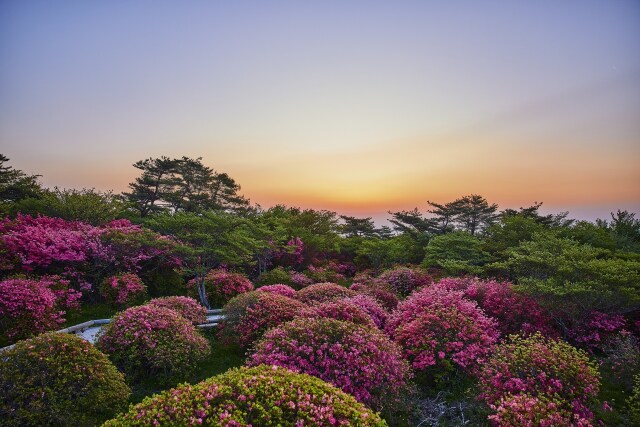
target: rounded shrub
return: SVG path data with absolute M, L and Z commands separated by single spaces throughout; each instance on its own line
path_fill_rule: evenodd
M 372 297 L 365 295 L 357 295 L 343 300 L 357 306 L 366 312 L 371 318 L 376 326 L 380 329 L 384 329 L 389 315 L 380 303 Z
M 207 321 L 207 310 L 199 302 L 192 298 L 183 296 L 170 296 L 168 297 L 163 297 L 150 300 L 147 304 L 158 307 L 168 308 L 177 312 L 186 319 L 195 325 L 202 324 Z
M 377 329 L 333 319 L 314 319 L 298 318 L 268 331 L 256 346 L 256 350 L 247 363 L 253 366 L 263 364 L 280 366 L 299 372 L 315 376 L 333 384 L 353 396 L 359 401 L 377 410 L 393 410 L 406 391 L 407 383 L 411 375 L 409 366 L 403 359 L 399 348 L 383 333 Z
M 360 283 L 360 282 L 352 284 L 349 288 L 359 294 L 367 295 L 377 300 L 387 311 L 391 311 L 395 309 L 399 302 L 398 297 L 388 284 L 383 283 L 379 281 L 371 281 L 373 282 Z
M 105 355 L 96 349 L 88 342 L 76 336 L 62 333 L 46 333 L 31 339 L 19 342 L 12 348 L 0 353 L 0 419 L 3 426 L 44 426 L 63 425 L 92 426 L 100 423 L 126 408 L 131 391 L 124 381 L 124 377 L 108 359 Z
M 390 285 L 397 294 L 404 296 L 408 295 L 414 290 L 431 283 L 432 281 L 431 277 L 425 272 L 420 270 L 406 267 L 398 267 L 393 269 L 384 271 L 378 278 L 381 281 Z
M 253 284 L 242 274 L 230 272 L 224 269 L 213 269 L 205 277 L 205 288 L 207 299 L 211 307 L 221 307 L 225 304 L 232 298 L 240 294 L 254 290 Z M 198 296 L 197 291 L 191 280 L 189 288 L 190 296 L 194 297 Z
M 256 284 L 264 286 L 278 284 L 290 284 L 290 273 L 282 267 L 277 267 L 271 270 L 261 273 L 257 280 Z
M 589 358 L 587 353 L 561 341 L 556 341 L 538 333 L 526 337 L 512 335 L 509 341 L 501 343 L 483 366 L 480 375 L 481 397 L 490 405 L 498 406 L 503 399 L 510 395 L 526 394 L 535 397 L 556 397 L 561 404 L 557 410 L 567 410 L 579 417 L 590 419 L 592 414 L 588 407 L 594 400 L 599 391 L 600 383 L 599 374 L 595 364 Z
M 99 333 L 96 345 L 100 350 L 107 354 L 114 364 L 134 382 L 144 376 L 154 375 L 167 380 L 183 379 L 195 366 L 197 362 L 207 357 L 210 352 L 210 346 L 208 342 L 189 321 L 173 310 L 151 305 L 145 305 L 131 308 L 116 315 Z
M 326 282 L 328 283 L 319 283 L 308 286 L 302 289 L 297 292 L 297 299 L 306 304 L 315 304 L 337 300 L 357 295 L 355 292 L 347 288 L 334 283 Z
M 301 302 L 273 292 L 261 292 L 255 291 L 244 293 L 233 298 L 223 307 L 224 318 L 219 325 L 219 335 L 224 342 L 237 344 L 244 348 L 248 348 L 269 329 L 292 319 L 303 311 L 305 307 Z
M 331 301 L 312 306 L 304 310 L 300 317 L 311 318 L 327 318 L 345 321 L 361 325 L 372 327 L 377 327 L 371 316 L 362 308 L 356 304 L 345 299 L 340 300 Z
M 147 295 L 146 287 L 138 275 L 131 273 L 125 273 L 112 276 L 104 280 L 100 287 L 100 293 L 108 303 L 120 307 L 128 307 L 142 303 L 146 299 Z
M 147 398 L 139 404 L 131 407 L 129 411 L 106 423 L 104 427 L 146 426 L 155 425 L 252 426 L 268 427 L 285 426 L 316 426 L 321 427 L 338 426 L 382 427 L 387 425 L 379 416 L 347 394 L 320 379 L 274 366 L 263 366 L 236 368 L 195 385 L 184 384 L 174 389 Z
M 472 373 L 481 360 L 489 354 L 499 335 L 495 321 L 483 313 L 474 302 L 463 298 L 462 293 L 438 287 L 427 287 L 413 294 L 400 304 L 387 323 L 387 330 L 396 342 L 402 346 L 405 355 L 416 370 L 444 373 L 457 369 Z M 436 370 L 430 369 L 436 366 Z
M 256 289 L 259 291 L 276 293 L 290 298 L 295 298 L 297 292 L 293 288 L 287 285 L 283 284 L 274 284 L 272 285 L 263 286 Z
M 548 397 L 543 395 L 533 396 L 526 394 L 520 394 L 516 395 L 508 395 L 500 399 L 499 403 L 490 406 L 494 413 L 488 417 L 493 427 L 525 427 L 544 426 L 591 427 L 592 424 L 590 420 L 575 414 L 563 407 L 563 403 L 555 396 Z

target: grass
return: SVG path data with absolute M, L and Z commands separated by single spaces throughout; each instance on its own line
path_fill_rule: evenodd
M 68 310 L 66 316 L 66 322 L 59 328 L 64 328 L 92 320 L 105 319 L 113 317 L 119 310 L 106 303 L 100 303 L 98 304 L 83 304 L 80 310 Z

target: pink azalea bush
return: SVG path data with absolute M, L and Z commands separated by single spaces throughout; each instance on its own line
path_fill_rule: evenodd
M 400 303 L 387 324 L 387 331 L 404 350 L 404 354 L 416 370 L 426 370 L 432 367 L 437 367 L 439 371 L 455 368 L 470 372 L 488 355 L 499 336 L 496 322 L 481 311 L 475 302 L 463 298 L 462 292 L 436 287 L 428 287 L 414 293 L 406 300 Z
M 281 284 L 276 284 L 272 285 L 263 286 L 257 289 L 258 291 L 275 293 L 291 298 L 295 298 L 296 294 L 296 290 L 291 287 L 287 285 Z
M 43 334 L 31 339 L 18 342 L 13 348 L 3 351 L 0 360 L 0 403 L 1 425 L 6 426 L 79 426 L 100 425 L 103 421 L 126 409 L 131 391 L 125 382 L 124 377 L 108 359 L 105 355 L 84 339 L 70 334 L 52 332 Z
M 406 391 L 407 382 L 411 376 L 410 368 L 402 358 L 400 349 L 384 334 L 377 329 L 333 319 L 312 319 L 298 318 L 268 331 L 257 345 L 255 353 L 247 362 L 251 367 L 263 364 L 280 366 L 299 372 L 315 376 L 333 384 L 353 396 L 359 401 L 376 410 L 391 410 Z
M 565 406 L 558 398 L 553 396 L 549 397 L 543 395 L 533 396 L 526 394 L 519 394 L 515 395 L 507 395 L 501 398 L 499 402 L 490 406 L 494 413 L 488 417 L 493 427 L 554 427 L 558 426 L 575 427 L 592 427 L 591 420 L 583 417 L 565 408 Z
M 359 282 L 351 284 L 350 289 L 360 294 L 367 295 L 375 299 L 388 311 L 392 311 L 397 307 L 399 300 L 395 292 L 391 290 L 389 285 L 376 281 L 363 283 Z
M 291 285 L 297 289 L 300 289 L 314 283 L 314 281 L 303 273 L 295 271 L 289 271 Z
M 347 298 L 343 301 L 353 304 L 366 312 L 371 318 L 376 326 L 377 327 L 382 330 L 385 326 L 389 316 L 388 314 L 381 304 L 372 297 L 365 295 L 356 295 L 356 296 Z
M 269 329 L 292 319 L 303 311 L 305 306 L 298 301 L 276 293 L 255 291 L 242 294 L 231 299 L 223 308 L 224 318 L 219 325 L 219 335 L 223 342 L 236 344 L 247 349 Z
M 429 284 L 432 282 L 432 278 L 425 272 L 421 270 L 405 267 L 399 267 L 385 271 L 380 275 L 378 279 L 383 282 L 389 284 L 396 293 L 403 296 L 409 295 L 413 291 Z
M 0 328 L 12 341 L 31 336 L 46 331 L 58 328 L 65 320 L 65 313 L 63 309 L 78 307 L 79 293 L 69 289 L 64 289 L 64 283 L 54 278 L 49 277 L 40 279 L 28 279 L 22 278 L 8 279 L 0 282 Z
M 624 317 L 620 315 L 597 312 L 592 312 L 586 319 L 580 322 L 573 322 L 572 326 L 569 328 L 568 335 L 572 342 L 591 351 L 596 350 L 601 350 L 606 341 L 617 333 L 623 330 L 626 324 Z
M 248 426 L 308 426 L 323 427 L 340 426 L 383 427 L 387 425 L 379 416 L 347 394 L 319 379 L 275 366 L 260 366 L 249 368 L 244 367 L 232 369 L 195 385 L 184 384 L 178 387 L 144 399 L 141 403 L 131 407 L 129 411 L 106 423 L 103 427 L 169 425 L 192 426 L 200 425 L 237 427 Z
M 167 308 L 175 311 L 193 324 L 196 325 L 205 323 L 207 319 L 207 310 L 197 301 L 195 299 L 183 296 L 171 296 L 169 297 L 163 297 L 150 300 L 147 304 L 159 307 Z
M 311 279 L 315 283 L 324 283 L 328 282 L 337 283 L 342 283 L 346 279 L 345 275 L 332 268 L 337 266 L 334 264 L 330 264 L 325 266 L 318 266 L 310 265 L 305 271 L 305 275 Z
M 196 366 L 197 362 L 207 357 L 210 352 L 209 343 L 190 322 L 173 310 L 151 305 L 144 305 L 130 308 L 117 314 L 99 333 L 95 346 L 108 355 L 114 364 L 130 378 L 134 380 L 150 375 L 168 379 L 181 379 Z
M 553 396 L 559 400 L 558 410 L 564 410 L 588 420 L 593 417 L 588 405 L 593 402 L 600 388 L 600 377 L 595 364 L 591 361 L 586 353 L 562 341 L 556 341 L 537 333 L 526 337 L 515 335 L 511 336 L 509 341 L 501 343 L 483 366 L 480 375 L 481 398 L 494 407 L 498 407 L 502 399 L 507 399 L 509 395 L 519 395 L 526 394 L 534 397 L 543 396 L 549 398 Z
M 308 304 L 314 304 L 332 301 L 357 295 L 354 291 L 334 283 L 316 283 L 298 291 L 296 297 L 302 302 Z
M 532 298 L 515 292 L 512 284 L 508 282 L 501 282 L 493 280 L 483 280 L 476 278 L 443 278 L 434 285 L 464 292 L 464 297 L 475 301 L 484 312 L 498 321 L 500 332 L 504 335 L 516 333 L 532 333 L 539 331 L 548 336 L 558 336 L 557 332 L 552 327 L 553 321 L 546 311 Z
M 343 298 L 342 300 L 330 301 L 316 305 L 310 306 L 301 313 L 300 317 L 311 318 L 327 318 L 351 322 L 352 323 L 372 327 L 377 327 L 371 316 L 362 308 L 358 305 Z
M 125 273 L 112 276 L 104 280 L 101 285 L 100 290 L 101 294 L 109 304 L 121 307 L 127 307 L 142 303 L 147 296 L 147 290 L 141 278 L 135 274 L 131 273 Z
M 205 287 L 207 299 L 211 307 L 221 307 L 225 304 L 232 298 L 240 294 L 254 290 L 253 284 L 242 274 L 230 272 L 223 268 L 219 268 L 210 271 L 205 277 Z M 195 281 L 191 280 L 189 288 L 190 296 L 198 298 L 197 290 L 195 287 Z

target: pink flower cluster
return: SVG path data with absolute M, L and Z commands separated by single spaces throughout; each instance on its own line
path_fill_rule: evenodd
M 411 375 L 409 366 L 403 359 L 399 348 L 385 335 L 376 329 L 332 319 L 309 319 L 299 318 L 268 331 L 257 345 L 255 354 L 249 359 L 248 364 L 254 366 L 262 364 L 283 366 L 294 371 L 312 375 L 331 383 L 352 395 L 359 401 L 377 410 L 392 410 L 393 406 L 406 390 L 407 382 Z
M 406 296 L 416 289 L 420 288 L 429 284 L 432 282 L 432 278 L 425 272 L 420 270 L 404 267 L 397 267 L 397 268 L 385 271 L 379 276 L 379 280 L 388 284 L 400 295 Z
M 149 375 L 155 375 L 171 377 L 182 377 L 210 353 L 210 347 L 208 342 L 189 321 L 173 310 L 152 305 L 144 305 L 130 308 L 118 314 L 100 331 L 96 344 L 97 348 L 106 353 L 115 365 L 126 374 L 135 379 Z
M 581 346 L 585 347 L 590 350 L 601 350 L 606 339 L 612 337 L 617 333 L 624 329 L 626 322 L 622 315 L 609 314 L 598 312 L 592 312 L 585 320 L 576 324 L 571 327 L 568 334 L 572 341 Z
M 362 308 L 358 305 L 346 299 L 342 299 L 340 300 L 330 301 L 309 307 L 301 314 L 301 317 L 310 318 L 327 318 L 346 321 L 356 324 L 372 327 L 376 326 L 371 316 Z
M 394 310 L 400 301 L 394 291 L 392 291 L 388 285 L 378 281 L 371 281 L 364 283 L 353 283 L 349 288 L 359 294 L 367 295 L 375 299 L 388 311 Z
M 101 295 L 105 298 L 108 303 L 123 307 L 131 306 L 142 302 L 146 296 L 146 287 L 142 281 L 136 274 L 128 273 L 126 274 L 121 274 L 110 277 L 104 280 L 100 289 Z
M 314 281 L 308 277 L 303 273 L 294 271 L 290 271 L 290 281 L 292 285 L 298 289 L 300 289 L 314 283 Z
M 346 302 L 353 304 L 361 309 L 369 315 L 377 327 L 382 330 L 385 326 L 389 315 L 379 302 L 372 297 L 365 295 L 356 295 L 356 296 L 345 299 Z
M 548 336 L 558 336 L 557 332 L 551 326 L 553 321 L 546 311 L 532 298 L 515 292 L 511 283 L 492 280 L 483 281 L 477 278 L 445 278 L 433 285 L 449 289 L 462 291 L 466 298 L 476 301 L 478 305 L 484 312 L 498 321 L 499 329 L 503 335 L 515 333 L 532 333 L 539 331 Z
M 449 290 L 441 287 L 427 287 L 414 293 L 406 300 L 400 303 L 388 321 L 387 330 L 396 342 L 402 346 L 405 355 L 411 362 L 415 369 L 422 370 L 435 366 L 445 369 L 453 363 L 465 371 L 472 371 L 490 352 L 499 335 L 496 322 L 481 311 L 474 302 L 464 298 L 462 292 Z
M 345 298 L 355 296 L 356 292 L 347 288 L 334 283 L 317 283 L 306 287 L 297 292 L 297 299 L 307 304 L 327 302 Z
M 183 296 L 172 296 L 168 297 L 163 297 L 150 300 L 147 304 L 158 307 L 162 307 L 176 311 L 182 316 L 193 324 L 196 325 L 205 323 L 207 319 L 207 310 L 197 301 L 195 299 Z
M 518 394 L 516 395 L 508 395 L 500 399 L 499 403 L 490 405 L 490 408 L 495 412 L 488 417 L 493 427 L 555 427 L 559 426 L 574 427 L 592 427 L 591 420 L 583 417 L 564 408 L 562 403 L 557 397 L 537 396 L 532 396 L 528 394 Z
M 337 266 L 336 264 L 329 264 L 325 266 L 318 266 L 310 265 L 305 271 L 306 276 L 312 279 L 313 283 L 334 282 L 336 283 L 341 282 L 346 279 L 345 275 L 333 269 L 333 268 Z
M 250 291 L 254 289 L 253 285 L 244 275 L 230 272 L 223 268 L 219 268 L 210 271 L 205 278 L 205 285 L 208 301 L 212 307 L 220 307 L 237 295 Z
M 21 278 L 9 279 L 0 282 L 0 327 L 10 339 L 14 340 L 27 337 L 56 328 L 65 321 L 65 313 L 62 309 L 78 307 L 79 293 L 64 287 L 66 282 L 54 276 L 50 276 L 38 280 Z
M 304 244 L 302 240 L 298 237 L 292 237 L 287 243 L 285 247 L 281 250 L 275 253 L 274 258 L 280 262 L 280 263 L 289 267 L 295 267 L 300 265 L 304 260 Z
M 232 299 L 224 306 L 223 310 L 225 317 L 219 325 L 219 335 L 224 342 L 237 344 L 244 348 L 248 348 L 269 329 L 292 319 L 304 310 L 304 305 L 298 301 L 273 292 L 256 292 L 243 293 Z
M 577 349 L 562 341 L 556 341 L 537 333 L 531 336 L 523 337 L 515 335 L 510 337 L 510 341 L 501 343 L 484 365 L 480 374 L 481 397 L 490 405 L 499 407 L 502 401 L 516 395 L 542 396 L 548 398 L 554 397 L 561 404 L 561 408 L 585 419 L 592 419 L 592 414 L 588 407 L 598 393 L 600 385 L 598 369 L 585 352 Z
M 257 291 L 268 292 L 276 293 L 290 298 L 295 298 L 297 292 L 293 288 L 287 285 L 281 284 L 276 284 L 272 285 L 263 286 L 257 289 Z

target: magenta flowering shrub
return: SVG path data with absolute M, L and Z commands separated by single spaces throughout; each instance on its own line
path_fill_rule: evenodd
M 131 273 L 126 273 L 112 276 L 104 280 L 101 285 L 100 290 L 101 294 L 109 304 L 121 307 L 127 307 L 142 303 L 147 296 L 146 287 L 138 275 Z
M 600 377 L 595 364 L 591 361 L 586 353 L 562 341 L 556 341 L 538 333 L 525 337 L 511 335 L 510 341 L 501 343 L 483 366 L 479 378 L 482 392 L 481 397 L 490 405 L 498 407 L 502 399 L 508 399 L 509 395 L 527 395 L 535 397 L 541 396 L 551 398 L 558 402 L 558 410 L 569 411 L 579 417 L 590 420 L 593 416 L 589 407 L 597 395 L 600 387 Z
M 617 333 L 621 332 L 626 325 L 626 321 L 622 315 L 609 314 L 598 312 L 592 312 L 586 319 L 580 322 L 574 322 L 568 331 L 568 335 L 572 342 L 591 351 L 596 350 L 602 350 L 607 339 L 611 338 Z
M 509 395 L 502 397 L 498 403 L 489 406 L 495 413 L 487 417 L 493 427 L 554 427 L 558 426 L 575 427 L 592 427 L 591 420 L 574 413 L 566 408 L 564 404 L 558 398 L 553 396 L 549 397 L 544 395 L 532 396 L 528 394 L 519 394 L 515 395 Z
M 67 308 L 77 303 L 76 293 L 62 292 L 58 290 L 54 291 L 51 287 L 55 283 L 48 279 L 36 280 L 17 278 L 0 281 L 0 328 L 7 337 L 13 341 L 30 336 L 59 327 L 65 320 L 63 308 Z
M 327 318 L 351 322 L 357 324 L 372 327 L 377 327 L 371 316 L 362 308 L 356 304 L 345 299 L 342 300 L 330 301 L 308 307 L 301 313 L 300 317 L 311 318 Z
M 205 287 L 207 299 L 211 307 L 221 307 L 225 304 L 232 298 L 240 294 L 254 290 L 253 284 L 244 275 L 227 271 L 226 269 L 221 268 L 212 270 L 205 276 Z M 189 291 L 191 297 L 198 298 L 198 293 L 193 280 L 189 282 Z
M 199 302 L 192 298 L 183 296 L 171 296 L 169 297 L 163 297 L 150 300 L 147 304 L 159 307 L 167 308 L 175 311 L 194 325 L 202 324 L 207 321 L 207 309 L 200 304 Z
M 363 310 L 369 315 L 377 327 L 382 330 L 385 326 L 389 316 L 388 314 L 381 304 L 372 297 L 365 295 L 358 295 L 345 299 L 344 301 L 355 305 Z
M 257 289 L 257 291 L 270 292 L 285 296 L 291 298 L 295 298 L 296 294 L 296 290 L 291 287 L 287 285 L 281 284 L 275 284 L 271 285 L 263 286 Z
M 414 293 L 406 300 L 400 303 L 397 309 L 391 316 L 387 324 L 387 331 L 404 350 L 404 354 L 416 370 L 426 370 L 432 367 L 437 367 L 439 371 L 446 371 L 455 368 L 470 372 L 488 355 L 499 336 L 496 322 L 481 311 L 475 302 L 463 298 L 462 292 L 454 291 L 439 287 L 428 287 Z
M 420 270 L 404 267 L 399 267 L 385 271 L 380 275 L 378 279 L 383 282 L 389 284 L 396 293 L 403 296 L 409 295 L 413 291 L 429 284 L 432 282 L 432 278 L 425 272 Z
M 406 391 L 407 383 L 411 376 L 410 368 L 403 359 L 399 348 L 383 333 L 377 329 L 333 319 L 312 319 L 298 318 L 268 331 L 256 346 L 255 354 L 249 359 L 248 364 L 252 366 L 263 364 L 280 366 L 317 377 L 333 384 L 375 410 L 392 410 Z
M 103 427 L 169 425 L 190 426 L 200 425 L 237 427 L 248 426 L 306 426 L 323 427 L 340 426 L 383 427 L 387 425 L 379 416 L 347 394 L 319 379 L 275 366 L 261 366 L 236 368 L 194 385 L 184 384 L 178 387 L 147 398 L 143 402 L 131 407 L 129 411 L 106 423 Z
M 367 295 L 375 299 L 389 312 L 393 310 L 397 307 L 399 300 L 395 292 L 391 290 L 389 285 L 379 282 L 358 283 L 354 283 L 348 288 L 362 295 Z
M 4 426 L 95 426 L 126 408 L 131 391 L 124 381 L 124 377 L 108 359 L 105 355 L 88 342 L 74 335 L 62 333 L 46 333 L 31 339 L 18 342 L 13 348 L 3 351 L 0 360 L 0 423 Z
M 224 318 L 219 325 L 219 335 L 223 342 L 237 344 L 244 348 L 248 348 L 269 329 L 292 319 L 304 311 L 305 306 L 298 301 L 276 293 L 255 291 L 242 294 L 231 299 L 223 308 Z
M 476 301 L 478 305 L 485 313 L 498 321 L 500 332 L 504 335 L 516 333 L 533 333 L 538 331 L 548 336 L 555 336 L 559 334 L 552 328 L 553 320 L 545 310 L 532 298 L 515 292 L 512 283 L 466 277 L 468 278 L 443 278 L 434 285 L 448 289 L 459 290 L 464 293 L 464 297 Z
M 355 291 L 349 289 L 334 283 L 316 283 L 300 290 L 297 293 L 297 299 L 306 304 L 314 304 L 338 300 L 356 295 Z
M 290 278 L 290 282 L 296 289 L 300 289 L 314 283 L 314 281 L 303 273 L 295 271 L 289 271 Z
M 210 347 L 208 342 L 189 321 L 173 310 L 152 305 L 145 305 L 130 308 L 117 314 L 99 333 L 95 346 L 108 355 L 111 361 L 133 381 L 152 374 L 169 380 L 182 379 L 195 367 L 196 363 L 209 355 Z
M 292 237 L 283 248 L 274 253 L 274 260 L 280 264 L 289 267 L 296 267 L 302 264 L 304 260 L 304 242 L 298 237 Z

